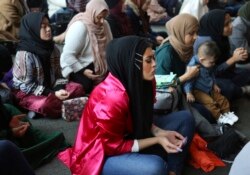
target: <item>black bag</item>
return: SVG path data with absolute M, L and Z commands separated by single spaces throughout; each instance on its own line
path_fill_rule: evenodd
M 235 154 L 241 150 L 244 145 L 243 144 L 241 138 L 236 132 L 233 128 L 228 128 L 224 133 L 215 140 L 207 144 L 208 149 L 212 150 L 216 155 L 223 159 L 233 154 Z

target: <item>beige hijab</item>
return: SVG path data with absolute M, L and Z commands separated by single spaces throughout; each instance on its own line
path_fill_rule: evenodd
M 106 20 L 104 22 L 102 26 L 99 26 L 94 23 L 96 16 L 100 14 L 103 10 L 107 10 L 107 12 L 109 8 L 104 0 L 90 0 L 86 7 L 86 11 L 82 13 L 78 13 L 71 21 L 68 27 L 73 23 L 77 21 L 80 21 L 84 23 L 87 28 L 87 29 L 92 47 L 92 51 L 94 56 L 94 59 L 95 73 L 101 77 L 105 76 L 107 72 L 107 65 L 105 57 L 105 49 L 109 41 L 112 40 L 112 35 L 108 24 Z
M 199 24 L 197 19 L 193 16 L 192 15 L 183 13 L 176 16 L 166 23 L 167 32 L 168 34 L 168 38 L 165 39 L 162 44 L 168 41 L 170 42 L 170 43 L 174 48 L 180 57 L 182 61 L 187 62 L 188 62 L 191 57 L 193 53 L 193 45 L 186 45 L 185 42 L 185 35 L 186 35 L 194 31 L 198 31 Z

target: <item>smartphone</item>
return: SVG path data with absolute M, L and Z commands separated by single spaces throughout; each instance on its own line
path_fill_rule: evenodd
M 182 142 L 181 146 L 177 148 L 178 153 L 179 152 L 182 152 L 184 150 L 182 149 L 187 143 L 187 137 L 185 137 Z
M 183 140 L 182 144 L 181 144 L 180 148 L 183 148 L 187 143 L 187 139 L 189 138 L 185 137 Z

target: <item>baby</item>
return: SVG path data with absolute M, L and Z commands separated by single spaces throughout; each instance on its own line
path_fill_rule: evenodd
M 228 100 L 224 96 L 220 94 L 220 88 L 216 84 L 214 72 L 215 61 L 219 51 L 216 45 L 213 41 L 209 41 L 202 44 L 198 49 L 198 54 L 192 57 L 188 65 L 189 66 L 200 65 L 200 71 L 198 76 L 189 81 L 184 84 L 184 90 L 186 94 L 187 100 L 188 102 L 192 102 L 196 101 L 204 105 L 211 113 L 214 118 L 218 124 L 226 124 L 233 125 L 237 120 L 238 122 L 238 117 L 232 112 L 230 112 L 230 105 Z

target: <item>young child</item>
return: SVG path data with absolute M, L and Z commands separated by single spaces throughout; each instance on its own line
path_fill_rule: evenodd
M 189 66 L 200 65 L 200 71 L 198 76 L 189 81 L 184 84 L 184 90 L 186 94 L 188 102 L 192 102 L 196 101 L 204 105 L 211 113 L 213 117 L 214 117 L 218 124 L 228 124 L 233 125 L 237 120 L 238 122 L 238 117 L 232 112 L 230 112 L 230 107 L 229 102 L 224 96 L 220 94 L 220 88 L 216 84 L 214 73 L 214 67 L 217 55 L 219 51 L 216 45 L 213 41 L 209 41 L 204 43 L 199 47 L 197 55 L 193 56 L 188 65 Z

